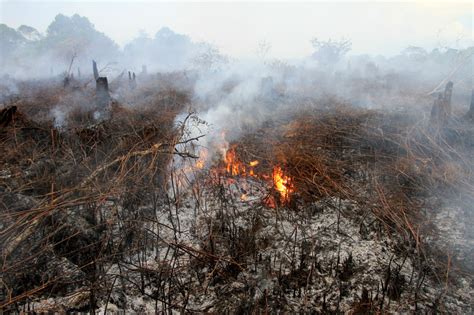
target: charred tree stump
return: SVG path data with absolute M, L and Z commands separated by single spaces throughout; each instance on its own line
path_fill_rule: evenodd
M 94 79 L 97 81 L 99 78 L 99 71 L 98 73 L 97 63 L 93 60 L 92 59 L 93 71 Z
M 70 85 L 71 81 L 69 77 L 70 76 L 66 76 L 63 80 L 63 87 L 66 88 Z
M 13 120 L 13 117 L 17 110 L 17 108 L 16 106 L 12 106 L 1 110 L 0 113 L 0 126 L 5 127 Z
M 474 121 L 474 90 L 473 88 L 471 95 L 470 107 L 468 112 L 466 113 L 465 117 L 467 120 Z
M 96 90 L 97 96 L 99 96 L 108 100 L 110 99 L 109 89 L 108 86 L 108 82 L 107 77 L 98 77 L 96 81 Z
M 474 90 L 473 88 L 471 95 L 470 109 L 469 112 L 474 113 Z
M 110 100 L 110 97 L 108 85 L 108 81 L 106 77 L 98 77 L 96 81 L 96 95 L 98 108 L 101 110 L 105 109 L 108 105 Z
M 451 102 L 453 87 L 453 82 L 451 81 L 449 81 L 446 86 L 445 88 L 443 100 L 444 110 L 444 114 L 446 117 L 446 119 L 449 119 L 451 117 L 452 107 Z
M 136 76 L 134 72 L 133 73 L 129 71 L 128 73 L 129 77 L 129 86 L 131 89 L 135 89 L 137 85 L 136 82 Z
M 438 93 L 438 96 L 433 105 L 431 113 L 431 119 L 430 119 L 432 123 L 444 124 L 450 119 L 452 110 L 451 102 L 453 86 L 453 82 L 449 81 L 446 85 L 444 93 Z
M 443 97 L 442 93 L 438 93 L 437 97 L 434 102 L 432 108 L 431 112 L 431 116 L 430 120 L 432 124 L 435 124 L 440 122 L 441 112 L 443 108 L 442 104 L 443 102 Z

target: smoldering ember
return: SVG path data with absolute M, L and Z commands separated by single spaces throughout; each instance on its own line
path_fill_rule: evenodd
M 143 34 L 122 48 L 94 27 L 86 17 L 58 15 L 44 34 L 27 25 L 16 29 L 0 24 L 1 65 L 0 96 L 0 313 L 88 312 L 94 313 L 312 313 L 323 314 L 430 313 L 472 314 L 474 297 L 474 175 L 474 101 L 473 76 L 474 48 L 440 47 L 432 50 L 411 46 L 392 57 L 351 54 L 352 40 L 312 39 L 313 54 L 297 60 L 274 59 L 265 54 L 272 46 L 263 42 L 256 58 L 243 60 L 227 56 L 214 46 L 162 27 L 153 38 Z

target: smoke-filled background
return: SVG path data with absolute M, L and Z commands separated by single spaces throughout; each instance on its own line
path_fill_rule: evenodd
M 223 121 L 225 116 L 236 111 L 248 116 L 247 106 L 253 107 L 255 97 L 270 94 L 274 97 L 292 95 L 299 98 L 330 95 L 350 100 L 352 104 L 368 108 L 405 106 L 431 102 L 430 93 L 442 88 L 439 84 L 447 78 L 455 83 L 453 99 L 460 104 L 468 104 L 472 82 L 473 39 L 472 4 L 464 2 L 432 4 L 428 2 L 398 3 L 363 2 L 263 3 L 170 3 L 154 2 L 132 3 L 108 1 L 89 2 L 75 1 L 54 2 L 34 1 L 28 2 L 0 1 L 0 75 L 3 79 L 2 97 L 14 95 L 17 88 L 14 80 L 45 78 L 59 78 L 69 75 L 85 78 L 92 77 L 91 60 L 97 60 L 101 74 L 112 80 L 125 71 L 136 72 L 140 81 L 140 74 L 148 73 L 185 71 L 192 78 L 196 103 L 213 108 L 207 115 L 210 120 Z M 266 106 L 260 105 L 246 119 L 257 119 Z
M 376 64 L 389 60 L 394 68 L 404 66 L 414 71 L 419 70 L 400 60 L 392 60 L 410 46 L 422 48 L 419 52 L 411 50 L 412 54 L 431 54 L 433 50 L 464 49 L 472 46 L 472 7 L 470 3 L 452 2 L 431 4 L 427 2 L 395 2 L 387 3 L 373 2 L 253 3 L 175 3 L 151 2 L 77 1 L 49 2 L 45 1 L 0 1 L 1 38 L 2 72 L 15 76 L 45 76 L 62 71 L 68 66 L 72 55 L 77 54 L 76 65 L 89 64 L 92 57 L 104 64 L 112 62 L 139 72 L 143 63 L 151 70 L 165 71 L 188 69 L 193 66 L 195 59 L 200 57 L 203 63 L 208 55 L 221 54 L 231 59 L 258 58 L 280 59 L 293 64 L 309 58 L 315 51 L 314 37 L 322 41 L 348 39 L 352 44 L 347 59 L 373 58 Z M 51 60 L 56 66 L 51 70 Z
M 91 61 L 96 60 L 101 76 L 108 77 L 112 97 L 123 105 L 133 107 L 146 102 L 160 86 L 156 81 L 163 74 L 175 76 L 171 84 L 191 95 L 189 109 L 195 111 L 210 127 L 201 143 L 205 148 L 222 138 L 221 133 L 226 132 L 226 141 L 237 139 L 245 130 L 257 128 L 280 111 L 292 112 L 318 102 L 330 104 L 333 99 L 361 108 L 417 111 L 420 116 L 429 117 L 432 104 L 449 80 L 454 83 L 453 98 L 454 111 L 468 111 L 473 83 L 473 6 L 468 2 L 358 2 L 266 3 L 183 2 L 173 3 L 156 2 L 74 1 L 53 2 L 35 1 L 1 1 L 0 30 L 0 99 L 3 103 L 17 96 L 28 97 L 29 89 L 18 91 L 22 81 L 38 80 L 37 85 L 60 84 L 64 78 L 75 78 L 78 86 L 87 86 L 93 79 Z M 57 127 L 65 127 L 68 114 L 78 108 L 89 110 L 92 103 L 78 90 L 74 90 L 58 100 L 50 115 Z M 128 74 L 136 77 L 140 93 L 130 94 L 129 86 L 123 83 Z
M 157 83 L 162 75 L 170 75 L 169 85 L 190 95 L 188 110 L 194 110 L 207 124 L 207 130 L 195 129 L 196 135 L 203 132 L 207 135 L 199 142 L 203 147 L 222 146 L 222 131 L 226 134 L 225 142 L 236 140 L 246 131 L 254 130 L 282 111 L 293 113 L 306 107 L 330 105 L 335 100 L 360 108 L 414 111 L 420 116 L 428 119 L 433 102 L 449 80 L 455 84 L 452 98 L 455 111 L 468 111 L 473 83 L 474 47 L 473 43 L 472 4 L 460 2 L 453 3 L 403 2 L 382 3 L 378 2 L 246 3 L 176 3 L 152 2 L 132 3 L 108 1 L 89 2 L 79 1 L 50 2 L 36 1 L 25 2 L 1 1 L 0 48 L 0 101 L 5 104 L 17 96 L 26 97 L 36 95 L 31 86 L 60 86 L 65 78 L 75 80 L 76 87 L 57 100 L 49 115 L 57 128 L 67 127 L 67 116 L 76 109 L 89 110 L 94 106 L 81 90 L 93 82 L 92 59 L 97 62 L 100 75 L 109 78 L 111 97 L 124 106 L 137 107 L 153 99 L 156 92 L 165 87 Z M 128 75 L 136 76 L 137 92 L 130 93 L 130 86 L 125 83 Z M 23 82 L 28 82 L 28 88 L 21 88 Z
M 0 245 L 3 269 L 0 277 L 0 310 L 30 311 L 30 301 L 46 311 L 107 310 L 109 303 L 127 312 L 153 313 L 188 309 L 194 312 L 256 312 L 264 301 L 267 313 L 267 292 L 272 310 L 307 313 L 306 291 L 313 299 L 315 310 L 337 313 L 356 309 L 355 300 L 366 308 L 358 313 L 403 312 L 409 309 L 415 312 L 471 313 L 473 257 L 474 6 L 468 2 L 140 2 L 90 1 L 0 1 Z M 188 253 L 187 249 L 199 248 L 199 255 L 230 257 L 238 263 L 209 275 L 215 267 L 189 259 L 177 273 L 172 270 L 167 279 L 178 278 L 174 288 L 160 280 L 169 252 Z M 231 286 L 227 292 L 219 282 L 202 282 L 205 277 L 232 275 L 224 279 Z M 314 240 L 314 262 L 306 248 L 306 233 Z M 81 292 L 82 299 L 63 300 L 64 292 Z M 138 252 L 138 265 L 144 269 L 120 269 L 130 263 Z M 250 279 L 257 273 L 254 284 L 241 284 L 237 276 Z M 282 231 L 292 239 L 288 244 L 277 237 Z M 226 239 L 229 232 L 229 243 L 218 243 L 215 254 L 215 239 Z M 40 300 L 57 294 L 55 304 Z M 153 306 L 142 297 L 152 291 Z M 312 234 L 325 225 L 330 233 Z M 141 289 L 137 292 L 133 280 L 141 278 Z M 182 285 L 180 275 L 189 275 L 189 283 Z M 340 283 L 352 282 L 349 294 Z M 301 251 L 301 263 L 294 264 L 297 251 Z M 293 251 L 291 261 L 279 254 Z M 348 256 L 340 269 L 340 253 Z M 392 257 L 400 266 L 394 275 Z M 430 269 L 430 281 L 421 286 Z M 168 229 L 162 240 L 161 224 Z M 293 249 L 293 232 L 286 228 L 295 224 Z

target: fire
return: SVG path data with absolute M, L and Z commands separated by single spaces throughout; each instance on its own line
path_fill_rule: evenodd
M 253 168 L 259 164 L 259 160 L 253 160 L 247 165 L 238 159 L 235 149 L 235 145 L 228 150 L 226 152 L 224 158 L 224 162 L 226 165 L 226 170 L 227 174 L 234 176 L 241 175 L 239 176 L 244 176 L 248 175 L 252 176 L 256 176 Z
M 224 162 L 226 163 L 226 169 L 227 173 L 233 176 L 240 175 L 242 170 L 242 164 L 238 159 L 234 148 L 230 148 L 226 153 Z M 245 169 L 243 169 L 243 172 L 245 172 Z
M 255 161 L 251 161 L 249 164 L 249 166 L 253 167 L 258 165 L 259 163 L 259 161 L 257 160 L 253 160 Z
M 199 159 L 196 161 L 195 166 L 198 169 L 202 169 L 205 167 L 208 156 L 208 150 L 204 148 L 202 150 L 201 148 Z
M 280 195 L 280 202 L 284 204 L 289 202 L 291 193 L 294 193 L 294 187 L 291 178 L 285 174 L 280 166 L 274 166 L 271 178 L 266 174 L 256 174 L 254 168 L 255 166 L 259 165 L 259 161 L 257 159 L 246 164 L 240 161 L 236 154 L 235 147 L 232 147 L 226 152 L 224 161 L 226 166 L 226 173 L 232 176 L 245 176 L 260 177 L 260 178 L 273 181 L 273 186 Z M 246 200 L 247 195 L 241 195 L 241 200 Z
M 204 167 L 204 163 L 205 164 L 203 160 L 198 160 L 196 163 L 196 168 L 201 169 L 205 168 Z
M 238 154 L 236 145 L 232 145 L 228 148 L 222 148 L 223 166 L 215 169 L 214 168 L 215 174 L 227 175 L 226 180 L 227 181 L 235 180 L 231 177 L 253 177 L 271 183 L 275 191 L 279 193 L 275 196 L 271 196 L 266 200 L 264 201 L 268 206 L 273 208 L 280 204 L 288 204 L 290 200 L 291 194 L 295 191 L 292 179 L 291 177 L 285 174 L 281 166 L 274 166 L 271 172 L 264 172 L 266 166 L 260 167 L 260 160 L 252 160 L 249 162 L 245 162 L 240 159 Z M 249 197 L 246 192 L 240 194 L 240 201 L 247 201 Z M 198 160 L 195 166 L 201 168 Z
M 291 182 L 291 178 L 283 174 L 281 167 L 277 166 L 273 168 L 273 181 L 275 189 L 280 193 L 280 197 L 282 202 L 287 202 L 289 201 L 290 193 L 294 192 L 293 186 Z

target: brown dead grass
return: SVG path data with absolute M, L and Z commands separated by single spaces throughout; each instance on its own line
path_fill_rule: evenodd
M 110 120 L 94 121 L 91 110 L 77 106 L 67 113 L 65 126 L 61 129 L 54 128 L 51 111 L 65 95 L 66 91 L 53 89 L 45 97 L 43 89 L 37 93 L 35 98 L 25 99 L 15 104 L 18 108 L 13 120 L 0 130 L 0 162 L 2 175 L 0 179 L 0 240 L 2 285 L 7 294 L 6 299 L 0 302 L 0 309 L 6 309 L 16 303 L 47 291 L 51 293 L 88 282 L 94 285 L 98 279 L 97 271 L 101 261 L 113 260 L 116 255 L 122 256 L 127 251 L 133 252 L 142 246 L 138 236 L 130 243 L 131 235 L 140 229 L 140 219 L 136 211 L 141 205 L 153 202 L 157 198 L 156 193 L 166 191 L 168 166 L 173 154 L 188 156 L 186 152 L 175 152 L 175 146 L 183 140 L 185 126 L 175 126 L 176 115 L 184 110 L 185 94 L 172 90 L 159 92 L 160 97 L 137 108 L 127 108 L 116 103 L 112 104 Z M 52 266 L 57 253 L 78 266 L 83 275 L 76 283 L 69 283 L 68 273 L 57 273 Z M 122 226 L 121 236 L 113 238 L 117 224 Z M 116 209 L 114 213 L 103 209 Z M 82 101 L 89 99 L 85 95 Z
M 418 118 L 417 114 L 381 112 L 356 108 L 343 105 L 337 106 L 331 110 L 313 110 L 294 113 L 295 116 L 268 123 L 265 129 L 243 136 L 239 143 L 238 149 L 249 162 L 254 157 L 260 157 L 264 162 L 260 164 L 267 167 L 266 173 L 274 165 L 282 165 L 286 173 L 290 175 L 296 188 L 295 198 L 308 202 L 331 196 L 357 201 L 361 209 L 371 210 L 390 234 L 400 236 L 418 249 L 421 244 L 421 229 L 425 224 L 422 213 L 425 202 L 428 198 L 448 199 L 455 195 L 463 194 L 471 198 L 474 187 L 472 177 L 472 146 L 468 140 L 472 133 L 472 128 L 461 123 L 455 123 L 442 129 Z
M 88 284 L 91 288 L 89 306 L 94 307 L 94 294 L 107 291 L 100 287 L 101 280 L 96 271 L 102 267 L 101 262 L 113 260 L 128 254 L 138 253 L 148 245 L 139 232 L 143 220 L 138 210 L 141 205 L 153 203 L 165 196 L 156 196 L 156 191 L 165 192 L 168 179 L 168 165 L 177 145 L 182 139 L 185 130 L 174 125 L 175 119 L 189 101 L 185 93 L 169 88 L 156 91 L 149 87 L 130 92 L 129 98 L 138 100 L 137 107 L 128 107 L 114 102 L 110 119 L 96 123 L 89 108 L 75 105 L 68 113 L 64 130 L 55 128 L 51 116 L 52 108 L 66 99 L 66 92 L 54 89 L 49 92 L 39 89 L 35 97 L 18 103 L 19 112 L 12 123 L 0 130 L 0 162 L 2 174 L 0 178 L 0 219 L 3 223 L 0 234 L 3 285 L 9 289 L 7 298 L 0 306 L 5 307 L 45 292 L 56 293 L 69 286 Z M 272 167 L 279 164 L 292 179 L 295 187 L 294 202 L 307 203 L 328 197 L 335 197 L 355 201 L 361 210 L 373 213 L 386 232 L 400 238 L 422 254 L 423 201 L 429 197 L 447 198 L 453 194 L 471 194 L 474 189 L 472 178 L 472 145 L 465 141 L 466 133 L 455 126 L 440 131 L 411 115 L 364 110 L 336 104 L 334 108 L 299 111 L 267 123 L 260 129 L 243 136 L 237 144 L 238 156 L 247 163 L 257 158 L 260 162 L 255 172 L 271 174 Z M 82 274 L 77 283 L 64 283 L 66 276 L 48 273 L 48 257 L 58 252 L 78 266 Z M 81 91 L 80 102 L 93 102 L 93 95 Z M 103 204 L 111 204 L 114 213 L 104 212 Z M 121 228 L 118 238 L 112 227 L 118 223 Z M 44 275 L 41 279 L 31 276 L 37 273 Z M 12 200 L 18 201 L 19 207 L 13 206 Z M 363 219 L 365 213 L 354 213 Z M 248 240 L 242 237 L 243 248 Z M 209 257 L 208 251 L 198 254 Z M 177 153 L 189 158 L 186 152 Z

